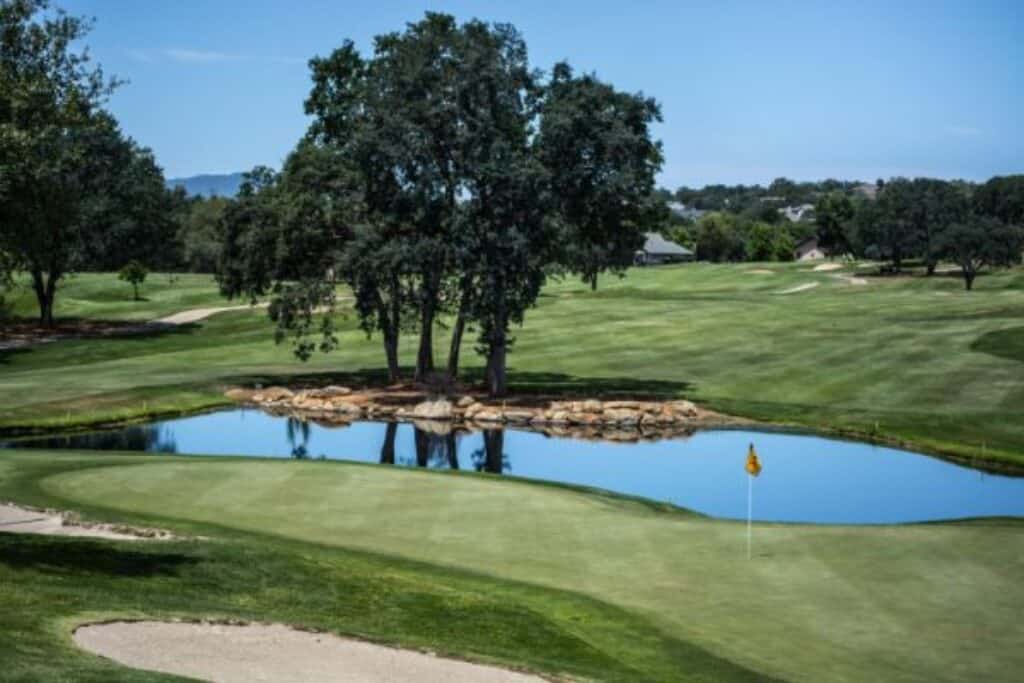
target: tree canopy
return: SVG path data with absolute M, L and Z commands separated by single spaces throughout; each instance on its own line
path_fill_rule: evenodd
M 335 279 L 351 287 L 361 325 L 368 334 L 381 332 L 391 378 L 399 377 L 398 346 L 401 331 L 415 329 L 420 335 L 414 377 L 425 381 L 435 373 L 433 333 L 442 314 L 454 317 L 446 374 L 455 376 L 463 334 L 469 325 L 477 332 L 477 347 L 487 359 L 487 382 L 494 395 L 506 392 L 506 355 L 513 341 L 509 332 L 535 303 L 545 279 L 555 272 L 573 272 L 595 287 L 601 271 L 620 272 L 629 265 L 659 207 L 651 199 L 661 159 L 660 145 L 651 139 L 650 125 L 661 117 L 656 102 L 641 95 L 622 93 L 591 75 L 575 76 L 568 65 L 557 64 L 547 82 L 529 66 L 525 42 L 513 26 L 473 20 L 460 25 L 449 15 L 430 13 L 404 31 L 377 36 L 372 56 L 363 57 L 349 41 L 328 56 L 311 60 L 313 84 L 305 109 L 314 121 L 276 181 L 243 197 L 226 212 L 220 279 L 226 294 L 275 293 L 271 313 L 279 322 L 279 337 L 294 335 L 300 355 L 311 351 L 312 311 L 332 307 Z M 330 326 L 323 322 L 321 349 L 332 348 Z

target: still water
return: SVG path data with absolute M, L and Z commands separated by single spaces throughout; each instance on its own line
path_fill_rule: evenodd
M 654 442 L 618 443 L 546 436 L 537 432 L 511 430 L 439 435 L 406 424 L 359 422 L 343 427 L 326 427 L 244 408 L 90 434 L 19 441 L 18 446 L 143 450 L 155 453 L 229 455 L 309 459 L 320 458 L 416 467 L 478 471 L 603 488 L 611 491 L 672 503 L 712 517 L 746 519 L 748 483 L 744 467 L 748 443 L 754 442 L 765 470 L 753 483 L 753 519 L 764 521 L 865 524 L 906 522 L 988 516 L 1024 516 L 1024 479 L 989 474 L 911 452 L 861 443 L 801 435 L 743 430 L 710 430 Z

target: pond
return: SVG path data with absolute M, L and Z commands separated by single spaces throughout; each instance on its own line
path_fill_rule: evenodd
M 476 471 L 594 487 L 673 504 L 716 518 L 747 519 L 748 480 L 744 468 L 748 444 L 754 443 L 764 468 L 752 487 L 753 519 L 762 521 L 858 524 L 895 523 L 991 516 L 1024 516 L 1024 478 L 993 475 L 911 452 L 856 442 L 785 433 L 730 429 L 698 431 L 693 436 L 627 443 L 546 436 L 542 433 L 509 429 L 439 434 L 407 424 L 362 422 L 332 428 L 251 409 L 236 409 L 101 432 L 9 442 L 7 446 L 139 450 L 157 453 L 197 454 L 343 460 L 401 466 Z

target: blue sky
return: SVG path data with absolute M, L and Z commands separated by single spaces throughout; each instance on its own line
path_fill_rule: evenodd
M 113 98 L 110 106 L 130 135 L 154 150 L 168 177 L 245 170 L 257 164 L 278 165 L 308 126 L 301 107 L 309 86 L 307 59 L 327 53 L 348 37 L 368 52 L 374 34 L 398 29 L 428 10 L 515 24 L 527 38 L 532 64 L 545 70 L 561 58 L 626 90 L 644 92 L 661 102 L 665 121 L 655 131 L 664 144 L 666 161 L 660 180 L 666 186 L 766 182 L 775 177 L 872 179 L 900 175 L 985 179 L 991 175 L 1024 172 L 1024 1 L 786 2 L 584 1 L 448 2 L 351 2 L 316 0 L 56 0 L 73 13 L 94 16 L 98 22 L 87 43 L 108 72 L 130 80 Z

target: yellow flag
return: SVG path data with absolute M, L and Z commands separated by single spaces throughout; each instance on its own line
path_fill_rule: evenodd
M 748 474 L 754 477 L 758 476 L 761 472 L 762 468 L 753 444 L 751 443 L 749 447 L 745 468 Z

